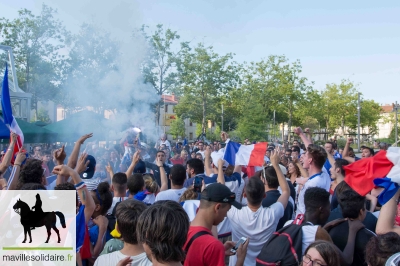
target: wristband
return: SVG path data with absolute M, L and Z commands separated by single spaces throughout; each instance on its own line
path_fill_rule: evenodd
M 83 185 L 75 189 L 78 190 L 82 189 L 86 187 L 86 184 L 83 184 Z
M 74 184 L 75 188 L 77 188 L 83 185 L 84 184 L 85 184 L 83 181 L 79 183 L 75 185 Z

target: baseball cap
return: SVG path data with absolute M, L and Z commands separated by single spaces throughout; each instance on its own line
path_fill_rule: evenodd
M 236 194 L 232 192 L 231 191 L 228 187 L 222 184 L 218 183 L 214 183 L 209 185 L 205 188 L 201 194 L 201 199 L 213 202 L 224 203 L 228 203 L 239 209 L 243 208 L 241 204 L 235 200 L 236 198 Z
M 400 265 L 400 252 L 398 253 L 396 253 L 392 255 L 392 256 L 387 259 L 389 260 L 387 260 L 385 265 L 388 266 L 396 266 Z
M 146 173 L 146 167 L 145 163 L 141 160 L 139 160 L 135 167 L 133 171 L 133 173 Z
M 89 160 L 89 163 L 86 170 L 82 173 L 81 174 L 81 178 L 84 179 L 91 179 L 93 177 L 95 170 L 96 162 L 95 158 L 91 155 L 88 155 L 86 159 L 87 160 Z

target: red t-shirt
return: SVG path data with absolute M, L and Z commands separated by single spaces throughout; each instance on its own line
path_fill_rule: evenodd
M 170 159 L 170 161 L 171 161 L 173 165 L 180 164 L 184 165 L 182 164 L 184 164 L 184 160 L 181 158 L 177 159 Z
M 190 247 L 185 260 L 184 265 L 185 266 L 225 266 L 225 249 L 222 243 L 217 239 L 211 235 L 202 235 L 193 241 Z M 210 230 L 204 227 L 200 226 L 190 226 L 188 234 L 187 241 L 185 244 L 184 249 L 186 248 L 186 244 L 189 242 L 193 235 L 200 231 L 206 231 L 211 234 Z

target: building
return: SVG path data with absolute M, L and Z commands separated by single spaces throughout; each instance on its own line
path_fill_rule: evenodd
M 159 125 L 161 134 L 163 132 L 167 134 L 167 138 L 172 141 L 172 136 L 168 134 L 169 129 L 171 122 L 177 118 L 174 108 L 179 102 L 179 97 L 173 94 L 171 95 L 162 95 L 162 98 L 165 104 L 161 107 L 160 114 Z M 197 124 L 190 121 L 190 119 L 184 119 L 186 131 L 186 136 L 180 136 L 182 140 L 185 137 L 188 141 L 192 141 L 197 138 L 196 133 Z M 213 133 L 216 128 L 215 122 L 209 121 L 209 127 Z
M 381 111 L 381 116 L 379 120 L 377 125 L 378 129 L 378 133 L 376 137 L 374 138 L 379 139 L 384 138 L 388 138 L 394 126 L 393 116 L 394 114 L 393 109 L 394 111 L 394 105 L 392 104 L 386 104 L 381 106 L 382 112 Z

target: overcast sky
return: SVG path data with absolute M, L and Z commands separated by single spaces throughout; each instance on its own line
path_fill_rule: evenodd
M 193 43 L 203 42 L 214 47 L 215 51 L 221 54 L 235 53 L 235 61 L 257 61 L 272 54 L 285 55 L 291 60 L 300 59 L 303 67 L 303 75 L 315 83 L 314 89 L 322 90 L 327 83 L 338 83 L 343 79 L 349 79 L 358 84 L 365 98 L 373 99 L 382 104 L 400 101 L 400 1 L 269 1 L 261 0 L 255 1 L 211 0 L 201 1 L 165 0 L 161 1 L 149 0 L 138 1 L 130 0 L 125 1 L 117 0 L 108 1 L 100 0 L 44 0 L 46 4 L 58 9 L 59 17 L 70 31 L 76 32 L 83 21 L 94 21 L 122 38 L 128 36 L 131 30 L 145 24 L 153 28 L 157 24 L 163 24 L 181 34 L 181 40 L 187 40 Z M 44 1 L 28 0 L 0 0 L 0 17 L 15 18 L 20 8 L 26 8 L 38 13 Z

